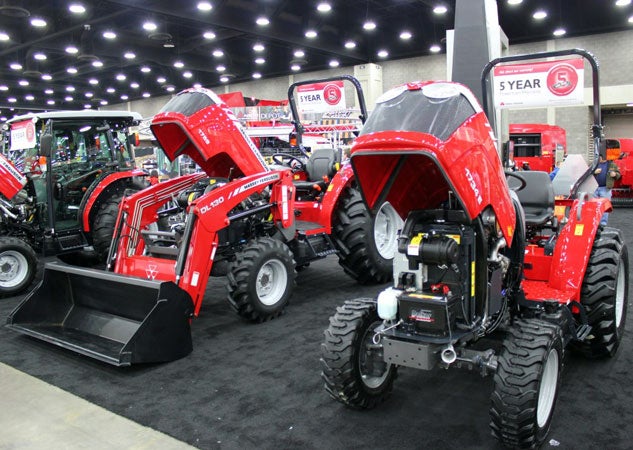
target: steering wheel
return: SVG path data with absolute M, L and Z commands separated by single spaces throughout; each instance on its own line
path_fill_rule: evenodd
M 306 167 L 305 162 L 298 158 L 290 154 L 284 153 L 274 153 L 271 158 L 275 164 L 277 164 L 291 167 L 293 171 L 297 172 L 298 171 L 304 171 Z M 293 162 L 295 163 L 293 166 Z
M 518 180 L 520 184 L 518 186 L 510 187 L 510 190 L 517 192 L 522 190 L 526 187 L 527 183 L 525 179 L 517 172 L 506 172 L 506 178 L 514 178 Z

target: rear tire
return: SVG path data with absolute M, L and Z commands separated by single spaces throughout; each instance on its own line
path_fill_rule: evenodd
M 120 204 L 123 198 L 123 195 L 115 195 L 102 204 L 97 212 L 93 223 L 92 230 L 93 246 L 98 258 L 100 262 L 106 262 L 109 250 L 113 237 Z
M 397 234 L 402 225 L 402 220 L 392 206 L 386 202 L 381 206 L 375 217 L 371 216 L 357 188 L 349 187 L 342 196 L 336 210 L 333 231 L 333 235 L 339 255 L 339 264 L 344 268 L 345 272 L 361 284 L 382 283 L 388 282 L 393 276 L 393 259 L 397 250 Z
M 0 237 L 0 298 L 8 297 L 20 294 L 25 291 L 30 287 L 34 280 L 38 271 L 39 262 L 36 253 L 27 243 L 20 239 L 13 237 Z
M 254 322 L 261 322 L 269 320 L 280 315 L 288 303 L 293 291 L 296 277 L 295 264 L 292 252 L 283 242 L 267 237 L 262 237 L 251 240 L 229 265 L 227 277 L 228 299 L 231 305 L 241 317 Z
M 332 398 L 351 407 L 359 409 L 370 409 L 385 401 L 391 393 L 394 381 L 397 376 L 397 366 L 384 362 L 382 344 L 373 344 L 374 329 L 383 322 L 377 315 L 375 302 L 370 299 L 356 299 L 345 302 L 330 319 L 330 326 L 325 332 L 325 340 L 321 347 L 322 377 L 325 383 L 325 389 Z
M 492 402 L 490 412 L 492 433 L 503 445 L 514 448 L 536 448 L 543 442 L 548 434 L 560 385 L 564 354 L 561 328 L 557 325 L 538 319 L 515 320 L 509 332 L 498 358 L 498 365 L 494 380 L 494 388 L 491 398 Z
M 587 315 L 588 324 L 592 327 L 590 334 L 583 342 L 571 342 L 572 349 L 590 358 L 603 357 L 610 357 L 615 355 L 623 336 L 627 314 L 629 274 L 628 249 L 618 229 L 605 227 L 597 231 L 581 290 L 581 303 L 584 307 Z

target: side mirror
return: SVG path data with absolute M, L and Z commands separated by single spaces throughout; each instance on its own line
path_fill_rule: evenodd
M 42 134 L 40 138 L 40 155 L 48 157 L 52 154 L 51 153 L 53 138 L 52 134 Z

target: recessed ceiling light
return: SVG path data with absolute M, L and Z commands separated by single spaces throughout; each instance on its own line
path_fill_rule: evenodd
M 148 92 L 143 92 L 142 96 L 145 98 L 149 98 L 150 97 L 150 93 Z
M 539 20 L 543 19 L 547 17 L 547 12 L 546 12 L 542 10 L 539 10 L 533 13 L 533 18 L 537 20 Z
M 9 65 L 9 67 L 13 70 L 22 70 L 23 66 L 20 64 L 16 62 L 14 62 Z
M 445 14 L 447 11 L 448 10 L 446 6 L 442 5 L 438 5 L 433 8 L 433 13 L 438 15 Z
M 167 86 L 166 89 L 168 92 L 172 92 L 175 91 L 175 87 L 171 85 L 169 86 Z
M 71 96 L 67 96 L 63 99 L 68 102 L 71 102 L 75 99 Z
M 134 59 L 136 57 L 135 53 L 129 51 L 125 53 L 124 56 L 127 59 Z
M 4 85 L 0 85 L 0 91 L 7 91 L 9 90 L 8 86 Z
M 71 74 L 75 74 L 79 71 L 74 67 L 69 67 L 66 69 L 67 73 Z
M 265 59 L 263 58 L 256 58 L 255 61 L 256 64 L 261 65 L 265 63 Z
M 139 84 L 135 82 L 132 82 L 130 85 L 130 87 L 134 89 L 138 89 L 139 88 Z
M 120 96 L 121 100 L 128 100 L 129 97 L 128 96 L 124 94 L 125 95 L 122 95 Z
M 562 28 L 557 28 L 553 33 L 553 35 L 557 37 L 562 36 L 566 34 L 566 30 Z
M 91 105 L 89 104 L 84 104 L 84 109 L 90 109 L 91 107 Z
M 213 56 L 217 58 L 224 56 L 224 52 L 220 49 L 215 49 L 212 53 Z
M 33 95 L 29 94 L 29 95 L 24 96 L 25 100 L 30 101 L 32 101 L 36 98 Z
M 47 22 L 43 19 L 41 18 L 35 17 L 33 18 L 32 18 L 30 22 L 32 26 L 40 28 L 42 27 L 46 27 L 47 26 Z
M 45 102 L 49 105 L 54 105 L 55 103 L 55 101 L 51 99 L 50 99 Z
M 297 58 L 303 58 L 305 56 L 305 52 L 302 50 L 297 50 L 294 52 L 294 56 Z
M 257 72 L 256 72 L 252 74 L 252 77 L 255 79 L 260 79 L 262 77 L 261 73 Z
M 356 47 L 356 43 L 355 42 L 350 40 L 351 41 L 346 41 L 344 45 L 346 49 L 352 49 Z
M 52 80 L 52 76 L 49 74 L 42 74 L 41 77 L 41 79 L 45 81 L 49 81 Z
M 178 61 L 174 62 L 173 66 L 177 68 L 182 68 L 184 67 L 184 63 L 181 61 Z
M 100 68 L 103 67 L 104 63 L 103 62 L 99 60 L 96 60 L 92 62 L 92 66 L 96 68 Z
M 143 23 L 143 29 L 145 29 L 147 31 L 154 31 L 157 29 L 157 25 L 153 22 L 148 22 L 150 21 Z
M 79 49 L 76 47 L 71 45 L 66 47 L 65 51 L 70 54 L 75 54 L 79 52 Z
M 320 12 L 325 13 L 331 11 L 332 7 L 329 2 L 320 2 L 317 6 L 317 10 Z
M 387 50 L 382 49 L 377 52 L 377 56 L 381 58 L 386 58 L 389 54 Z
M 17 102 L 17 99 L 13 97 L 11 97 L 7 98 L 7 100 L 8 102 L 13 103 Z
M 103 33 L 103 37 L 110 40 L 115 39 L 117 36 L 118 35 L 114 32 L 109 30 Z
M 300 65 L 296 64 L 292 64 L 294 65 L 291 65 L 291 70 L 294 71 L 299 71 L 301 69 Z
M 408 31 L 402 31 L 399 36 L 401 40 L 407 40 L 411 39 L 412 35 L 412 33 Z
M 363 29 L 370 31 L 375 29 L 376 27 L 376 26 L 375 22 L 371 21 L 366 21 L 363 25 Z
M 205 33 L 204 31 L 203 37 L 206 39 L 211 40 L 216 38 L 216 34 L 214 32 L 210 31 L 206 31 Z
M 34 54 L 33 55 L 34 59 L 42 61 L 47 59 L 46 55 L 43 53 L 36 53 Z
M 93 93 L 91 92 L 86 92 L 84 95 L 86 96 L 84 97 L 91 98 L 93 97 Z
M 111 94 L 117 91 L 112 87 L 110 87 L 106 89 L 106 93 L 107 92 Z
M 54 90 L 52 89 L 47 89 L 43 92 L 48 95 L 52 95 L 54 92 Z
M 428 49 L 433 53 L 437 53 L 441 51 L 441 47 L 438 45 L 433 45 Z
M 121 73 L 120 73 L 116 75 L 116 79 L 119 81 L 123 81 L 126 80 L 126 75 Z
M 199 3 L 198 1 L 197 8 L 198 10 L 206 12 L 211 11 L 213 7 L 211 3 L 207 1 L 200 1 Z
M 74 3 L 69 5 L 69 11 L 75 14 L 81 14 L 85 13 L 86 10 L 84 6 L 78 3 Z
M 4 32 L 0 32 L 0 41 L 6 41 L 10 40 L 10 36 L 6 33 Z
M 270 24 L 270 22 L 268 18 L 263 16 L 256 18 L 256 24 L 260 26 L 266 26 Z
M 191 78 L 192 76 L 192 72 L 188 71 L 186 71 L 182 74 L 183 76 L 183 77 L 187 78 Z
M 161 84 L 166 82 L 166 78 L 164 77 L 158 77 L 156 81 Z
M 317 32 L 314 30 L 310 29 L 305 32 L 305 37 L 311 39 L 316 38 L 317 36 Z
M 94 78 L 91 78 L 89 81 L 89 82 L 91 85 L 95 85 L 99 84 L 99 83 L 98 79 Z
M 193 86 L 194 88 L 198 89 L 202 88 L 202 85 L 199 83 L 194 83 Z
M 338 63 L 340 62 L 336 60 L 332 60 L 329 62 L 329 66 L 332 67 L 338 67 L 340 63 Z
M 633 23 L 633 16 L 630 16 L 628 20 L 629 23 Z
M 507 0 L 507 3 L 510 5 L 516 5 L 522 3 L 523 0 Z
M 73 92 L 75 91 L 75 87 L 73 86 L 66 86 L 66 91 L 69 92 Z
M 265 48 L 263 44 L 259 43 L 258 43 L 253 46 L 253 50 L 257 52 L 261 52 L 264 51 Z
M 617 6 L 621 7 L 629 5 L 631 2 L 631 0 L 617 0 L 615 4 Z
M 147 66 L 144 66 L 140 68 L 141 72 L 146 73 L 147 73 L 151 72 L 151 68 Z
M 103 106 L 108 105 L 108 101 L 106 100 L 101 100 L 100 102 L 100 106 L 101 105 Z
M 220 82 L 225 83 L 229 81 L 229 78 L 227 76 L 223 76 L 219 78 Z
M 216 68 L 217 71 L 220 72 L 224 72 L 226 69 L 226 67 L 222 65 L 218 65 Z

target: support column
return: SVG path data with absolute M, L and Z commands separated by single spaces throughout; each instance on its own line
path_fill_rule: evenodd
M 380 65 L 368 63 L 354 66 L 354 77 L 358 79 L 362 87 L 367 107 L 369 111 L 374 109 L 376 99 L 383 93 L 383 86 L 382 69 Z

